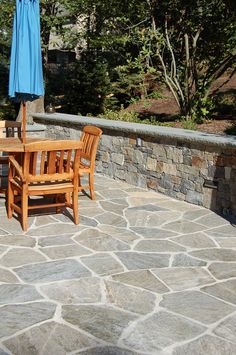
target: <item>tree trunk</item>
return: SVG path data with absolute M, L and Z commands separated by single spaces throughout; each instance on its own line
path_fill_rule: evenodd
M 26 102 L 26 107 L 27 115 L 26 120 L 28 124 L 32 124 L 33 122 L 33 118 L 31 115 L 31 113 L 44 113 L 44 97 L 40 97 L 40 98 L 31 102 L 30 101 Z M 16 121 L 22 121 L 22 106 L 20 106 L 20 111 L 19 109 L 18 115 Z

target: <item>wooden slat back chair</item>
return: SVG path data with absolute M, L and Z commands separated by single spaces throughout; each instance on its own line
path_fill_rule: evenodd
M 21 122 L 2 120 L 4 121 L 0 121 L 0 140 L 1 138 L 10 137 L 21 137 Z M 0 193 L 2 193 L 6 194 L 7 187 L 2 186 L 2 182 L 4 178 L 7 178 L 7 173 L 8 175 L 7 169 L 3 169 L 8 165 L 8 156 L 4 155 L 5 156 L 0 155 Z
M 84 143 L 83 148 L 80 158 L 79 173 L 80 174 L 79 179 L 79 191 L 82 191 L 86 189 L 90 189 L 90 197 L 92 200 L 95 198 L 94 185 L 94 176 L 95 164 L 97 149 L 100 137 L 102 134 L 102 130 L 97 127 L 88 125 L 84 127 L 80 141 Z M 88 174 L 89 184 L 85 185 L 81 185 L 81 181 L 80 177 L 84 175 L 84 174 Z
M 8 190 L 8 199 L 7 203 L 8 209 L 8 218 L 12 218 L 14 210 L 21 218 L 22 227 L 25 232 L 28 228 L 28 210 L 55 207 L 57 212 L 63 206 L 69 207 L 73 209 L 74 223 L 78 224 L 79 220 L 78 213 L 78 187 L 79 165 L 79 158 L 83 144 L 78 141 L 63 141 L 47 141 L 25 144 L 25 147 L 22 159 L 22 165 L 20 165 L 14 157 L 10 156 L 9 161 Z M 41 196 L 54 197 L 51 202 L 47 201 L 39 200 L 43 204 L 29 205 L 29 196 Z

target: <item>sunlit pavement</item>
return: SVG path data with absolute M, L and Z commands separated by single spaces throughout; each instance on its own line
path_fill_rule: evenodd
M 93 202 L 86 196 L 79 196 L 80 225 L 76 226 L 64 213 L 29 217 L 30 229 L 24 234 L 17 219 L 7 220 L 3 197 L 0 201 L 0 354 L 35 355 L 87 354 L 114 355 L 148 354 L 201 355 L 236 354 L 236 228 L 223 218 L 204 208 L 174 200 L 158 193 L 147 191 L 97 175 L 96 180 L 97 199 Z

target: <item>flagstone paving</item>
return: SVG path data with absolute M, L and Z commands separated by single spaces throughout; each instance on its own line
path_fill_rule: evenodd
M 76 227 L 66 213 L 35 216 L 29 217 L 29 230 L 24 234 L 17 219 L 7 220 L 3 197 L 0 200 L 0 355 L 61 355 L 65 354 L 88 355 L 131 355 L 146 354 L 169 355 L 236 355 L 236 228 L 225 219 L 201 207 L 174 200 L 166 196 L 138 188 L 97 175 L 96 180 L 97 199 L 93 202 L 86 196 L 79 197 L 80 224 Z

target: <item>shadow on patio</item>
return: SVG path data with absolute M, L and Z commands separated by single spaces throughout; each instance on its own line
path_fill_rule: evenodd
M 84 196 L 79 199 L 80 223 L 77 227 L 64 214 L 29 217 L 30 229 L 23 235 L 19 221 L 7 219 L 4 202 L 1 198 L 0 217 L 0 354 L 33 355 L 75 354 L 92 355 L 173 354 L 177 355 L 188 354 L 236 354 L 236 229 L 227 221 L 209 210 L 197 206 L 174 200 L 158 193 L 147 191 L 97 175 L 96 180 L 97 200 L 93 201 Z

